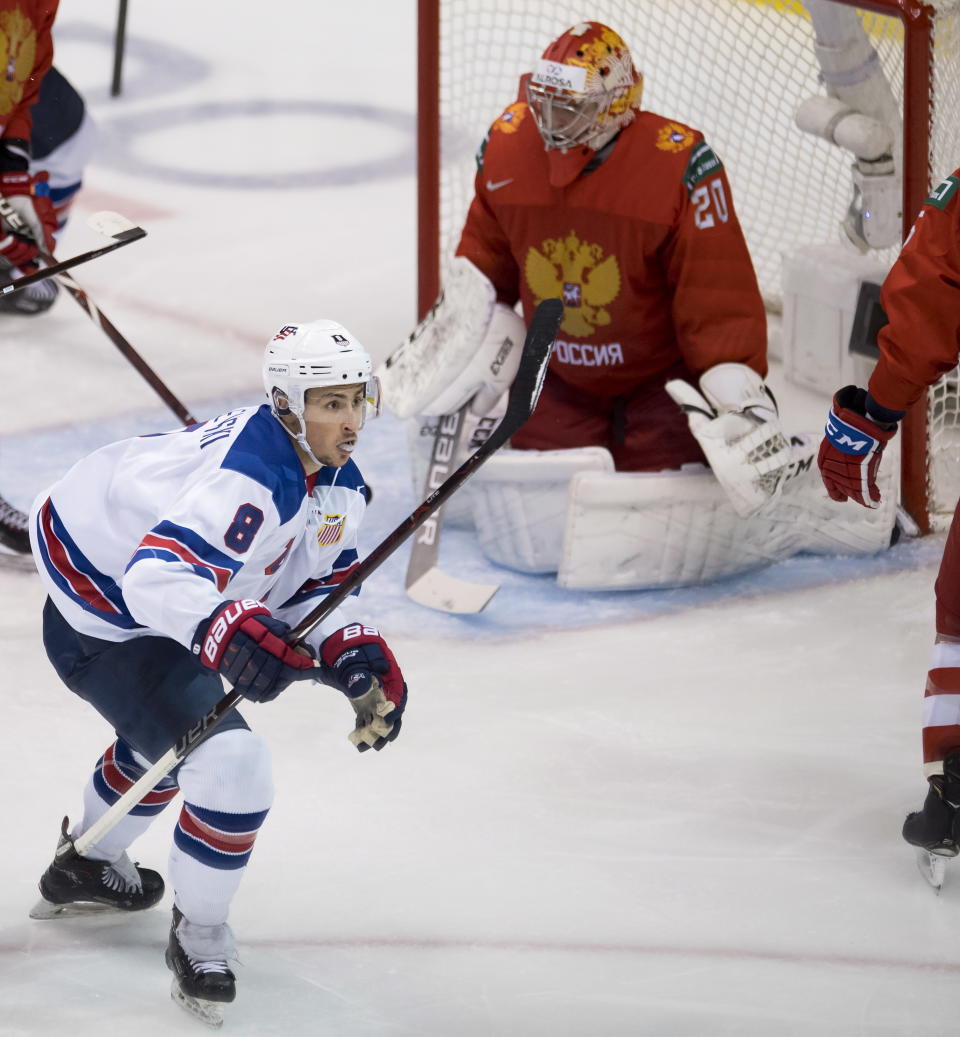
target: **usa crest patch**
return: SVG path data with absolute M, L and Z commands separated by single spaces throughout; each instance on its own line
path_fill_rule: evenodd
M 343 535 L 345 520 L 345 514 L 325 514 L 317 532 L 317 543 L 322 546 L 329 546 L 338 543 Z

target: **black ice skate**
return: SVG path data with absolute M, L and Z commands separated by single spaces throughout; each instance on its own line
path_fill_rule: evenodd
M 169 940 L 165 956 L 167 966 L 174 974 L 171 990 L 171 999 L 207 1025 L 218 1027 L 223 1024 L 223 1004 L 234 1001 L 236 994 L 235 977 L 228 965 L 228 960 L 236 955 L 230 926 L 199 926 L 190 924 L 175 905 Z
M 150 908 L 160 900 L 164 891 L 163 879 L 157 872 L 139 867 L 125 855 L 114 863 L 82 857 L 76 851 L 66 831 L 67 821 L 65 817 L 54 860 L 40 879 L 39 886 L 42 897 L 30 912 L 30 918 L 41 919 L 114 911 L 137 911 Z
M 908 814 L 902 829 L 903 838 L 917 849 L 917 864 L 925 879 L 939 892 L 944 882 L 946 860 L 957 856 L 960 851 L 960 818 L 957 813 L 960 802 L 960 754 L 950 754 L 943 762 L 944 774 L 930 777 L 928 791 L 922 810 Z
M 8 503 L 4 498 L 0 497 L 0 545 L 15 554 L 30 556 L 31 552 L 26 515 Z
M 48 311 L 59 295 L 59 286 L 53 278 L 47 278 L 14 292 L 0 296 L 0 313 L 9 313 L 26 316 L 34 316 Z M 0 286 L 6 286 L 12 282 L 8 269 L 0 272 Z

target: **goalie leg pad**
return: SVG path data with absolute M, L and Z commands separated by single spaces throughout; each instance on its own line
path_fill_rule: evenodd
M 795 477 L 784 482 L 782 493 L 776 504 L 776 512 L 783 520 L 796 523 L 801 551 L 818 555 L 869 555 L 889 547 L 896 522 L 900 465 L 900 438 L 896 437 L 889 441 L 883 453 L 877 475 L 877 484 L 881 494 L 881 503 L 875 508 L 864 508 L 851 501 L 837 502 L 830 499 L 819 476 L 815 458 L 821 434 L 807 433 L 793 438 L 801 443 L 793 447 L 796 455 L 810 456 L 810 463 L 802 466 Z
M 869 555 L 888 548 L 896 519 L 896 482 L 899 470 L 898 443 L 883 459 L 878 477 L 884 499 L 878 509 L 869 509 L 829 500 L 813 459 L 819 435 L 793 436 L 793 461 L 785 470 L 781 493 L 757 513 L 745 518 L 738 515 L 714 475 L 706 470 L 652 473 L 583 473 L 573 477 L 558 583 L 568 588 L 590 590 L 684 587 L 738 574 L 802 553 L 836 556 Z
M 694 585 L 756 569 L 790 556 L 797 550 L 797 537 L 790 525 L 760 516 L 740 518 L 712 473 L 703 469 L 652 473 L 581 473 L 572 480 L 561 564 L 557 577 L 560 586 L 582 590 L 651 589 Z
M 549 451 L 511 450 L 497 454 L 479 470 L 473 480 L 473 514 L 481 548 L 487 558 L 499 564 L 525 573 L 549 573 L 557 571 L 561 560 L 570 480 L 576 473 L 584 471 L 613 471 L 613 461 L 609 451 L 600 447 L 585 447 L 580 449 Z

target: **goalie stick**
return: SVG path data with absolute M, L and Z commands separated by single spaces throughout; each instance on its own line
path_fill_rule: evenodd
M 470 582 L 444 572 L 437 566 L 443 510 L 441 506 L 428 517 L 413 540 L 405 580 L 405 591 L 413 601 L 430 608 L 457 614 L 472 614 L 482 611 L 499 589 L 499 585 L 488 585 Z M 467 415 L 470 405 L 469 401 L 456 412 L 439 417 L 424 492 L 428 493 L 440 484 L 455 462 L 461 451 Z
M 23 275 L 0 287 L 0 296 L 9 294 L 61 273 L 111 252 L 146 236 L 146 231 L 115 212 L 101 211 L 90 216 L 87 221 L 89 226 L 105 236 L 114 238 L 114 242 L 54 263 L 29 274 Z
M 538 305 L 526 335 L 520 367 L 509 392 L 505 415 L 490 437 L 404 520 L 314 609 L 291 631 L 290 644 L 298 643 L 333 611 L 377 569 L 501 446 L 527 421 L 539 398 L 551 350 L 563 313 L 563 306 L 559 299 L 547 299 Z M 231 690 L 191 728 L 108 809 L 94 825 L 75 840 L 65 840 L 55 853 L 60 858 L 83 853 L 108 833 L 144 796 L 204 739 L 211 734 L 220 720 L 243 699 L 237 691 Z M 62 830 L 67 831 L 68 819 L 64 818 Z
M 56 276 L 57 280 L 103 331 L 129 362 L 181 421 L 185 425 L 196 425 L 197 421 L 119 331 L 98 308 L 68 272 L 63 272 L 58 275 L 51 275 L 48 269 L 57 265 L 52 256 L 40 248 L 38 255 L 47 268 L 42 272 L 44 276 Z M 0 196 L 0 216 L 15 233 L 32 240 L 32 235 L 29 228 L 5 197 Z

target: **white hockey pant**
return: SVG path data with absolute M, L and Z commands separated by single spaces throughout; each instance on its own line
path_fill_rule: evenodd
M 178 907 L 193 924 L 211 926 L 225 924 L 232 899 L 237 891 L 257 835 L 273 800 L 272 766 L 268 746 L 257 734 L 237 727 L 212 736 L 196 748 L 180 766 L 176 782 L 167 777 L 88 852 L 87 856 L 115 862 L 149 825 L 180 788 L 184 802 L 175 828 L 168 873 Z M 84 817 L 74 836 L 88 829 L 150 765 L 147 760 L 119 741 L 105 753 L 84 789 Z

